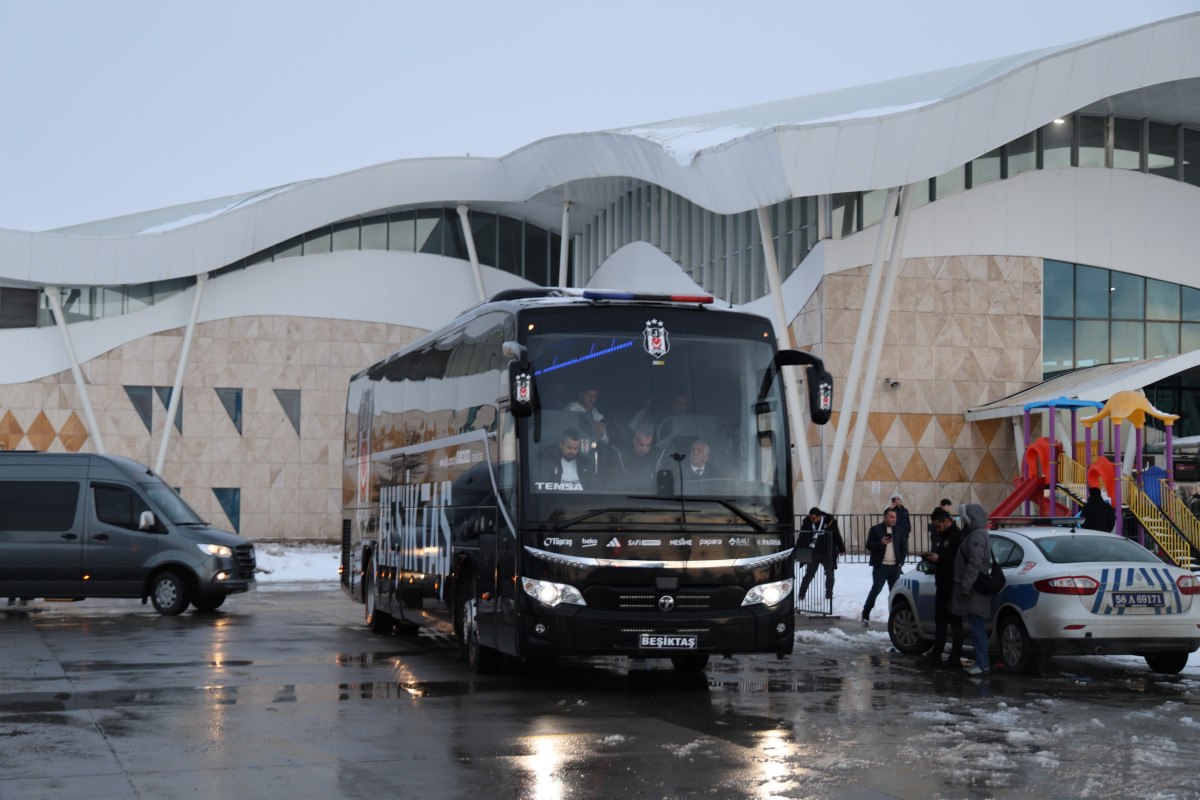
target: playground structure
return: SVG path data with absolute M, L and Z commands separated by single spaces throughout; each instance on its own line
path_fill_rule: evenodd
M 1017 516 L 1036 518 L 1074 517 L 1091 487 L 1099 487 L 1117 512 L 1114 533 L 1131 537 L 1160 552 L 1182 568 L 1196 569 L 1200 548 L 1200 522 L 1174 492 L 1172 444 L 1173 424 L 1179 417 L 1154 408 L 1141 392 L 1125 391 L 1115 393 L 1106 403 L 1061 398 L 1024 405 L 1024 452 L 1021 475 L 1012 493 L 993 509 L 991 520 Z M 1141 470 L 1147 417 L 1162 421 L 1165 433 L 1166 470 Z M 1055 428 L 1059 409 L 1070 410 L 1070 451 L 1066 453 Z M 1034 411 L 1048 411 L 1048 435 L 1031 442 L 1031 416 Z M 1122 432 L 1126 423 L 1133 427 L 1133 460 L 1123 457 Z M 1104 422 L 1111 429 L 1112 459 L 1105 455 Z M 1136 530 L 1125 530 L 1127 513 L 1136 524 Z M 1083 425 L 1084 442 L 1078 442 L 1079 425 Z M 1081 408 L 1096 412 L 1079 418 Z

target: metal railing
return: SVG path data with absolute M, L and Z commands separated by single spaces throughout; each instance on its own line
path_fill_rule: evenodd
M 1200 550 L 1200 522 L 1185 503 L 1178 496 L 1168 484 L 1167 479 L 1158 479 L 1161 487 L 1162 509 L 1165 515 L 1181 533 L 1194 550 Z
M 1187 569 L 1191 568 L 1192 560 L 1191 555 L 1192 547 L 1175 526 L 1129 476 L 1121 476 L 1121 484 L 1124 503 L 1132 512 L 1144 529 L 1174 563 Z
M 882 522 L 883 518 L 881 514 L 842 514 L 834 515 L 847 552 L 839 559 L 839 563 L 866 563 L 870 560 L 865 544 L 870 527 Z M 807 614 L 832 614 L 832 600 L 825 597 L 825 566 L 818 566 L 804 596 L 798 598 L 797 612 Z M 910 514 L 911 529 L 906 564 L 914 564 L 919 560 L 920 554 L 930 550 L 930 539 L 928 530 L 929 516 L 925 514 Z M 805 517 L 801 516 L 795 519 L 799 552 L 796 578 L 798 582 L 802 580 L 806 570 L 808 550 L 811 544 L 811 532 L 799 530 Z

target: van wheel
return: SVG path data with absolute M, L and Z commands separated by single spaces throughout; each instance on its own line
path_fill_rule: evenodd
M 156 610 L 162 615 L 179 615 L 187 606 L 190 599 L 188 587 L 184 580 L 175 572 L 168 571 L 157 574 L 152 581 L 150 593 L 151 600 Z
M 227 595 L 218 595 L 214 596 L 201 596 L 194 598 L 191 602 L 196 611 L 207 612 L 213 611 L 220 607 L 226 600 Z

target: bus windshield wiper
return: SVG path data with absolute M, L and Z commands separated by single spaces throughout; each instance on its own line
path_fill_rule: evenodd
M 719 504 L 725 508 L 760 533 L 766 533 L 766 528 L 760 523 L 740 508 L 733 501 L 724 498 L 689 496 L 680 495 L 673 497 L 665 497 L 654 495 L 636 496 L 630 495 L 629 499 L 677 500 L 682 504 L 689 502 L 703 502 Z
M 570 519 L 555 522 L 553 526 L 556 531 L 560 531 L 586 521 L 592 518 L 603 514 L 616 513 L 648 513 L 660 511 L 662 509 L 650 509 L 642 507 L 627 508 L 607 507 L 609 508 L 594 509 Z

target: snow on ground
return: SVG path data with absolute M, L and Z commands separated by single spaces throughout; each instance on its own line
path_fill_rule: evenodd
M 863 604 L 871 584 L 871 571 L 869 565 L 862 563 L 843 563 L 837 567 L 832 615 L 842 618 L 831 627 L 801 629 L 796 632 L 797 640 L 808 644 L 821 643 L 837 649 L 848 646 L 859 648 L 865 639 L 883 648 L 890 647 L 886 631 L 886 588 L 880 594 L 872 613 L 872 625 L 864 630 L 859 620 Z M 268 543 L 256 545 L 259 589 L 266 591 L 284 588 L 286 584 L 315 582 L 328 583 L 332 589 L 338 581 L 339 549 L 331 545 L 294 545 Z M 1192 654 L 1183 674 L 1200 678 L 1200 651 Z M 1105 658 L 1144 667 L 1144 659 L 1132 656 L 1109 656 Z M 815 578 L 820 586 L 823 581 L 823 573 Z

